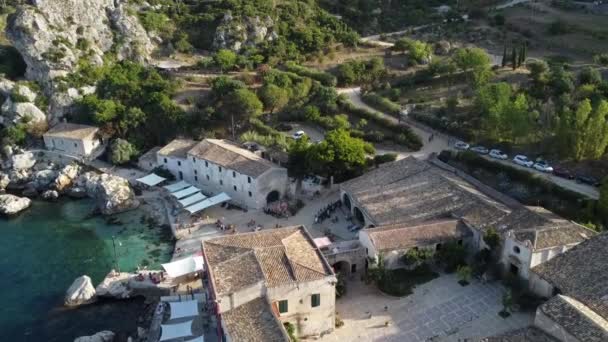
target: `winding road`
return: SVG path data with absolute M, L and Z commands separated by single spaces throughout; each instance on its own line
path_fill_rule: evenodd
M 409 119 L 405 121 L 411 128 L 421 139 L 423 143 L 423 147 L 418 151 L 414 152 L 400 151 L 389 148 L 385 149 L 381 146 L 377 146 L 377 153 L 396 153 L 400 159 L 411 156 L 421 159 L 428 157 L 432 153 L 438 153 L 444 150 L 454 150 L 448 142 L 449 140 L 458 141 L 458 138 L 446 135 L 415 121 Z M 513 163 L 509 160 L 502 161 L 483 156 L 487 159 L 536 174 L 548 180 L 557 185 L 567 189 L 581 194 L 593 199 L 599 199 L 599 192 L 597 188 L 570 180 L 558 177 L 552 174 L 541 172 L 531 168 L 527 168 Z M 338 93 L 346 95 L 351 103 L 357 107 L 379 113 L 393 122 L 399 122 L 396 118 L 373 108 L 364 103 L 361 97 L 361 88 L 346 88 L 338 89 Z M 435 137 L 429 142 L 429 138 L 432 133 Z

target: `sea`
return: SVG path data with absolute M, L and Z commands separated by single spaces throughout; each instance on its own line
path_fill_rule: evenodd
M 117 268 L 121 271 L 133 271 L 139 266 L 147 266 L 151 269 L 159 269 L 160 264 L 170 260 L 174 244 L 169 229 L 149 220 L 143 210 L 139 209 L 108 217 L 91 215 L 94 203 L 91 199 L 72 200 L 66 199 L 54 203 L 34 201 L 31 207 L 16 217 L 0 219 L 0 341 L 72 342 L 76 337 L 93 334 L 102 330 L 112 330 L 123 338 L 137 330 L 137 318 L 146 305 L 141 298 L 124 301 L 104 301 L 76 308 L 63 307 L 64 294 L 74 279 L 82 275 L 90 276 L 95 287 L 111 269 Z

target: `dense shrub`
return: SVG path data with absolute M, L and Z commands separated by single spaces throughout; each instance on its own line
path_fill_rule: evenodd
M 331 74 L 298 65 L 292 62 L 288 62 L 285 66 L 287 71 L 297 74 L 301 76 L 310 78 L 318 81 L 322 84 L 326 86 L 335 87 L 337 84 L 337 80 L 335 76 Z
M 387 71 L 383 60 L 379 58 L 373 58 L 367 61 L 360 61 L 356 60 L 352 61 L 348 61 L 338 66 L 336 73 L 339 85 L 369 84 L 372 84 L 376 82 L 386 75 Z
M 394 102 L 375 93 L 370 92 L 365 94 L 362 98 L 364 102 L 370 106 L 375 108 L 381 111 L 392 115 L 393 116 L 399 117 L 401 109 L 401 106 L 397 103 Z

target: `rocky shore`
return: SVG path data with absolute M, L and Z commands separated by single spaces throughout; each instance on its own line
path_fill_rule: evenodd
M 86 171 L 87 168 L 74 162 L 65 165 L 57 163 L 29 151 L 18 150 L 8 147 L 5 149 L 0 171 L 0 214 L 7 216 L 15 215 L 29 207 L 31 203 L 30 198 L 39 198 L 44 200 L 53 201 L 62 196 L 81 198 L 86 196 L 95 199 L 96 206 L 95 210 L 104 215 L 111 215 L 137 208 L 140 204 L 128 181 L 124 178 L 95 171 Z M 3 194 L 6 190 L 13 194 Z

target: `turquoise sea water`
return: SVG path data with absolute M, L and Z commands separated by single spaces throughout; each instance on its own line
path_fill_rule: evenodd
M 143 300 L 95 304 L 77 309 L 67 309 L 62 307 L 65 291 L 76 277 L 85 274 L 91 277 L 95 287 L 114 266 L 114 251 L 111 236 L 115 236 L 117 260 L 120 271 L 132 271 L 139 265 L 148 265 L 152 268 L 158 269 L 160 263 L 169 261 L 173 245 L 169 234 L 156 224 L 148 224 L 143 220 L 144 212 L 137 210 L 117 215 L 111 220 L 101 217 L 88 217 L 93 204 L 91 200 L 85 199 L 76 201 L 67 200 L 56 203 L 34 202 L 32 207 L 18 217 L 8 219 L 0 218 L 0 302 L 2 306 L 0 317 L 0 341 L 72 341 L 75 337 L 92 334 L 100 330 L 133 331 L 136 327 L 137 311 L 143 307 Z

